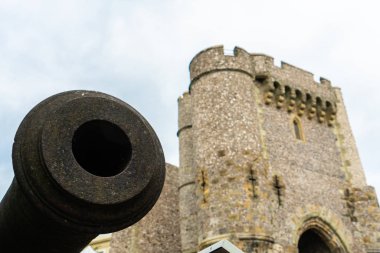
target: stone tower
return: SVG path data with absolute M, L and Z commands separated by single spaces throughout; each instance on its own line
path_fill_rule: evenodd
M 204 50 L 194 57 L 190 64 L 190 88 L 178 99 L 179 109 L 179 131 L 180 163 L 179 168 L 167 164 L 167 177 L 163 191 L 157 205 L 137 224 L 123 231 L 114 234 L 111 243 L 111 253 L 195 253 L 223 239 L 227 239 L 246 253 L 380 253 L 380 210 L 374 189 L 367 185 L 339 88 L 334 88 L 328 80 L 321 78 L 319 83 L 314 81 L 313 74 L 283 62 L 280 67 L 275 66 L 272 57 L 260 54 L 251 54 L 240 48 L 235 48 L 233 55 L 225 55 L 222 45 Z
M 223 239 L 228 239 L 245 252 L 334 253 L 380 252 L 380 211 L 374 189 L 367 185 L 339 88 L 332 87 L 331 82 L 321 77 L 320 83 L 315 82 L 311 73 L 285 63 L 278 67 L 274 65 L 273 58 L 262 54 L 251 54 L 240 48 L 234 48 L 234 55 L 226 55 L 222 46 L 207 49 L 196 55 L 190 63 L 190 90 L 179 98 L 179 129 L 178 134 L 180 146 L 179 188 L 179 204 L 182 253 L 193 253 Z

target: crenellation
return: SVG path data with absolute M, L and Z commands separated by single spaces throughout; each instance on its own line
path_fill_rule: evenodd
M 296 76 L 304 82 L 307 83 L 313 83 L 314 81 L 314 77 L 313 73 L 310 72 L 295 66 L 290 64 L 283 61 L 281 61 L 280 71 L 287 76 L 292 77 L 296 77 Z
M 256 76 L 259 75 L 264 74 L 266 75 L 275 67 L 274 62 L 274 58 L 270 56 L 263 54 L 259 54 L 253 53 L 255 54 L 251 54 L 251 60 L 253 63 L 253 69 L 255 74 L 256 72 Z
M 182 96 L 178 98 L 179 110 L 178 127 L 177 136 L 179 136 L 181 131 L 192 128 L 192 124 L 191 107 L 191 97 L 189 93 L 185 92 Z
M 252 75 L 252 66 L 250 58 L 250 54 L 241 48 L 235 47 L 234 52 L 234 56 L 225 55 L 223 46 L 216 46 L 203 51 L 195 56 L 190 64 L 190 75 L 191 83 L 189 89 L 191 93 L 191 88 L 194 81 L 201 76 L 212 72 L 219 71 L 237 71 L 242 72 L 248 75 Z
M 332 87 L 331 82 L 331 81 L 323 77 L 320 77 L 320 84 L 329 87 L 327 88 L 331 88 Z

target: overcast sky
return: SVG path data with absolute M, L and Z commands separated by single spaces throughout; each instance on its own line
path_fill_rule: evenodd
M 58 92 L 75 89 L 86 89 L 102 91 L 120 98 L 132 105 L 146 117 L 158 134 L 164 149 L 167 162 L 178 165 L 177 114 L 177 97 L 187 90 L 189 83 L 188 64 L 195 54 L 208 47 L 223 44 L 227 50 L 239 46 L 250 52 L 263 53 L 273 56 L 277 62 L 284 61 L 314 73 L 317 81 L 320 75 L 331 80 L 334 85 L 342 88 L 351 123 L 369 184 L 375 186 L 380 194 L 380 119 L 379 115 L 380 101 L 377 97 L 380 91 L 380 66 L 378 62 L 380 58 L 380 18 L 378 1 L 333 1 L 329 0 L 307 1 L 295 1 L 273 0 L 257 1 L 159 0 L 120 1 L 88 0 L 43 1 L 35 0 L 0 0 L 0 199 L 9 186 L 13 177 L 11 162 L 11 150 L 13 137 L 21 120 L 32 107 L 45 98 Z

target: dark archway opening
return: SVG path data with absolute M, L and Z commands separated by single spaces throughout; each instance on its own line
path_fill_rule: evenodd
M 309 229 L 302 234 L 298 243 L 298 249 L 299 253 L 332 253 L 331 249 L 329 247 L 324 241 L 318 233 L 311 229 Z

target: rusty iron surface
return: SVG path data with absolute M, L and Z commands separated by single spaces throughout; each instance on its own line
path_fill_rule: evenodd
M 33 108 L 23 120 L 16 134 L 13 149 L 13 163 L 15 178 L 0 204 L 0 236 L 1 248 L 7 252 L 66 252 L 78 252 L 90 242 L 97 234 L 117 231 L 133 224 L 146 215 L 156 202 L 163 186 L 165 175 L 165 164 L 163 152 L 157 136 L 147 121 L 135 110 L 123 101 L 103 93 L 88 91 L 68 91 L 48 98 Z

